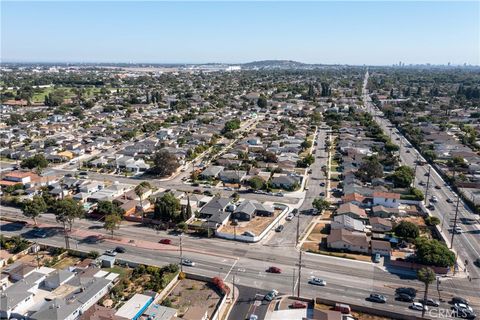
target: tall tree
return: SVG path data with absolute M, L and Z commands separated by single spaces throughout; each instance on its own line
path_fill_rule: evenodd
M 150 172 L 161 177 L 169 176 L 175 172 L 179 166 L 178 160 L 175 155 L 171 154 L 165 149 L 158 150 L 153 156 L 153 166 L 150 170 Z
M 134 191 L 137 196 L 138 196 L 140 200 L 140 204 L 142 212 L 142 224 L 144 219 L 143 201 L 143 197 L 146 192 L 151 188 L 151 186 L 146 180 L 135 187 Z
M 122 219 L 118 214 L 114 213 L 113 213 L 106 216 L 105 215 L 104 224 L 104 229 L 111 233 L 111 234 L 112 239 L 114 235 L 114 231 L 119 229 Z
M 22 212 L 25 216 L 33 219 L 35 227 L 37 224 L 36 218 L 41 215 L 41 214 L 46 212 L 47 208 L 47 205 L 44 200 L 42 196 L 34 196 L 32 200 L 27 200 L 23 203 Z
M 424 283 L 425 287 L 425 289 L 423 301 L 422 306 L 423 304 L 422 313 L 422 317 L 423 319 L 426 310 L 425 309 L 426 301 L 428 297 L 428 293 L 429 285 L 436 279 L 436 275 L 434 271 L 430 268 L 429 267 L 425 267 L 418 270 L 417 275 L 418 280 Z
M 83 217 L 85 213 L 82 205 L 76 201 L 70 198 L 60 200 L 56 201 L 53 206 L 53 211 L 56 217 L 56 221 L 63 223 L 64 229 L 66 232 L 66 226 L 68 225 L 71 232 L 73 222 L 74 224 L 75 219 Z
M 183 218 L 180 212 L 181 207 L 180 202 L 171 192 L 166 192 L 162 197 L 158 198 L 155 204 L 154 214 L 156 219 L 158 219 L 164 222 L 173 222 L 177 223 L 182 221 Z

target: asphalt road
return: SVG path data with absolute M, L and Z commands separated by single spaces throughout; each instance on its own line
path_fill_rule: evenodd
M 434 168 L 428 164 L 422 166 L 418 165 L 416 171 L 415 186 L 427 194 L 427 205 L 432 202 L 436 209 L 429 211 L 432 215 L 437 217 L 442 221 L 441 228 L 444 234 L 447 235 L 447 242 L 450 243 L 452 233 L 449 229 L 453 228 L 457 196 L 439 175 Z M 473 265 L 473 261 L 480 258 L 480 228 L 479 217 L 469 210 L 464 202 L 460 199 L 457 225 L 461 227 L 463 233 L 454 235 L 454 241 L 453 246 L 462 262 L 468 260 L 467 269 L 472 279 L 473 285 L 480 289 L 480 269 Z M 425 160 L 415 148 L 411 147 L 408 141 L 391 123 L 388 119 L 379 116 L 379 110 L 375 108 L 365 91 L 364 90 L 367 110 L 374 115 L 376 120 L 387 135 L 391 136 L 392 140 L 401 146 L 400 151 L 400 158 L 403 163 L 413 168 L 417 159 Z M 427 192 L 426 186 L 419 185 L 422 182 L 427 183 L 429 168 L 430 172 L 429 187 Z M 439 200 L 435 203 L 430 201 L 433 195 Z M 453 203 L 446 202 L 449 198 Z
M 381 266 L 370 263 L 304 253 L 302 261 L 303 266 L 300 281 L 298 281 L 297 262 L 298 252 L 293 248 L 276 248 L 235 243 L 214 239 L 225 246 L 222 252 L 207 249 L 211 239 L 191 239 L 184 237 L 183 256 L 197 263 L 195 267 L 185 267 L 185 271 L 196 273 L 209 277 L 219 276 L 230 282 L 234 279 L 232 274 L 236 274 L 236 284 L 261 290 L 275 289 L 286 294 L 292 293 L 294 284 L 300 285 L 302 297 L 314 297 L 320 295 L 342 302 L 370 305 L 365 299 L 371 292 L 378 292 L 387 296 L 389 300 L 387 304 L 378 307 L 408 313 L 416 313 L 407 309 L 408 304 L 394 301 L 394 289 L 401 286 L 416 287 L 421 295 L 423 284 L 413 279 L 411 274 L 393 274 L 387 271 Z M 157 249 L 145 249 L 132 244 L 123 245 L 128 251 L 117 256 L 130 261 L 160 266 L 170 263 L 179 263 L 178 239 L 173 238 L 175 244 Z M 443 278 L 439 293 L 431 289 L 431 297 L 437 298 L 438 293 L 444 301 L 451 299 L 453 294 L 467 297 L 476 309 L 480 308 L 478 293 L 466 279 Z M 101 251 L 113 248 L 117 245 L 108 240 L 98 243 L 88 243 L 83 238 L 78 241 L 72 240 L 70 247 L 85 251 L 97 250 Z M 38 242 L 58 246 L 64 246 L 64 235 L 58 229 L 45 239 L 36 239 Z M 21 229 L 6 227 L 9 223 L 0 220 L 2 235 L 20 235 L 28 232 L 28 228 Z M 312 276 L 324 278 L 328 283 L 326 287 L 317 287 L 307 283 Z M 272 274 L 265 272 L 271 265 L 282 269 L 282 274 Z M 195 243 L 197 247 L 190 247 Z M 229 255 L 222 254 L 229 251 Z M 196 249 L 198 246 L 204 249 Z
M 327 181 L 321 167 L 327 163 L 327 154 L 325 151 L 325 140 L 327 136 L 325 129 L 319 129 L 316 139 L 317 145 L 313 147 L 313 154 L 315 157 L 315 162 L 310 167 L 312 173 L 308 175 L 308 180 L 306 183 L 308 188 L 305 192 L 304 199 L 299 209 L 299 212 L 312 208 L 312 201 L 319 196 L 320 192 L 326 192 L 326 187 L 321 187 L 319 183 Z M 276 247 L 292 246 L 296 246 L 297 228 L 297 224 L 298 226 L 300 236 L 314 218 L 315 216 L 299 214 L 291 221 L 284 221 L 284 230 L 279 233 L 272 231 L 272 235 L 263 244 L 267 246 L 278 246 Z
M 264 295 L 269 291 L 265 290 L 261 290 L 254 288 L 239 285 L 237 287 L 239 290 L 239 295 L 234 306 L 231 311 L 228 320 L 241 320 L 245 319 L 248 320 L 251 315 L 257 315 L 259 319 L 264 319 L 267 312 L 269 303 L 265 300 L 263 300 Z

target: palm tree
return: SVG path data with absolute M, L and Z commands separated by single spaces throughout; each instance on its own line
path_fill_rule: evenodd
M 139 197 L 140 201 L 140 205 L 142 209 L 142 224 L 144 219 L 143 202 L 143 196 L 147 190 L 147 189 L 151 189 L 151 185 L 147 182 L 145 181 L 136 186 L 134 190 L 135 194 Z
M 426 267 L 425 267 L 420 269 L 417 272 L 417 276 L 418 280 L 424 283 L 425 287 L 425 291 L 423 300 L 422 317 L 423 319 L 425 312 L 425 308 L 426 302 L 428 295 L 428 290 L 429 284 L 430 284 L 436 279 L 436 275 L 432 268 Z

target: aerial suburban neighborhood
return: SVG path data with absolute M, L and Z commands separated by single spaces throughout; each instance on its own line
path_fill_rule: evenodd
M 176 320 L 292 320 L 475 319 L 480 310 L 480 69 L 476 64 L 358 63 L 307 63 L 280 59 L 235 63 L 57 62 L 19 62 L 9 56 L 0 66 L 0 318 L 43 320 Z M 152 8 L 180 5 L 151 2 Z M 116 3 L 122 8 L 137 8 L 133 3 Z M 5 5 L 11 15 L 18 4 Z M 300 6 L 330 6 L 327 2 Z M 147 22 L 137 21 L 140 31 Z M 249 7 L 248 3 L 229 5 Z

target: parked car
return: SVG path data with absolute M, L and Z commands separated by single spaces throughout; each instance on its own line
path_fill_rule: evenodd
M 468 300 L 464 299 L 464 298 L 456 296 L 457 297 L 453 297 L 450 302 L 452 302 L 450 303 L 454 305 L 456 304 L 460 304 L 469 305 L 469 304 Z
M 33 229 L 31 233 L 32 235 L 33 236 L 39 238 L 46 238 L 47 234 L 47 233 L 44 229 L 38 228 L 37 229 Z
M 437 189 L 441 189 L 442 188 L 438 185 L 437 185 L 433 188 Z
M 427 209 L 431 210 L 435 210 L 435 206 L 434 205 L 430 203 L 427 207 Z
M 386 297 L 380 294 L 375 293 L 371 293 L 369 297 L 366 299 L 369 301 L 379 303 L 386 303 L 387 300 Z
M 246 231 L 242 233 L 243 236 L 254 237 L 255 237 L 255 234 L 254 233 L 249 231 Z
M 112 249 L 111 250 L 107 250 L 103 253 L 106 255 L 111 256 L 116 256 L 117 254 L 118 253 L 114 250 Z
M 299 209 L 294 208 L 296 209 L 293 209 L 291 213 L 295 216 L 297 215 L 299 211 L 297 210 Z
M 417 290 L 413 288 L 407 287 L 401 287 L 396 289 L 396 293 L 399 294 L 404 293 L 410 296 L 415 297 L 417 292 Z
M 421 181 L 420 180 L 419 185 L 424 186 L 427 184 L 423 181 Z
M 410 309 L 415 310 L 421 311 L 423 310 L 428 311 L 428 307 L 419 302 L 413 302 L 409 307 Z
M 119 253 L 125 253 L 126 251 L 127 250 L 123 247 L 119 246 L 118 245 L 115 249 L 116 252 Z
M 276 228 L 275 229 L 276 232 L 280 232 L 283 231 L 284 227 L 284 225 L 280 225 Z
M 321 182 L 320 185 L 320 186 L 324 187 L 325 186 L 325 182 Z
M 326 286 L 326 284 L 327 284 L 325 280 L 315 277 L 311 279 L 307 282 L 310 284 L 320 286 Z
M 449 198 L 446 200 L 448 203 L 453 203 L 453 200 Z
M 340 303 L 336 303 L 334 309 L 335 311 L 339 311 L 343 314 L 349 314 L 351 313 L 351 309 L 349 305 Z
M 480 268 L 480 258 L 478 258 L 474 261 L 474 265 Z
M 290 306 L 290 308 L 295 309 L 302 309 L 307 308 L 307 304 L 299 301 L 297 301 L 293 302 Z
M 258 320 L 258 316 L 254 314 L 250 315 L 251 316 L 247 319 L 252 320 Z
M 159 242 L 159 243 L 168 245 L 172 244 L 172 240 L 168 239 L 161 239 Z
M 182 259 L 182 265 L 186 266 L 193 267 L 195 266 L 195 262 L 194 262 L 189 259 Z
M 325 195 L 325 191 L 324 193 L 323 191 L 319 193 L 319 196 L 324 197 Z
M 277 267 L 272 266 L 270 267 L 265 271 L 269 273 L 274 273 L 279 274 L 281 273 L 281 269 Z
M 405 293 L 401 293 L 396 295 L 396 300 L 406 302 L 412 302 L 414 301 L 414 297 L 411 296 Z
M 462 307 L 465 306 L 460 304 L 456 304 L 452 306 L 452 310 L 453 310 L 457 313 L 457 317 L 459 318 L 468 319 L 475 319 L 477 316 L 471 307 L 467 306 L 467 308 Z
M 419 302 L 425 305 L 430 306 L 438 307 L 440 305 L 439 301 L 434 300 L 430 298 L 427 298 L 424 302 L 423 298 L 418 300 L 420 301 Z
M 431 197 L 431 201 L 434 202 L 438 202 L 438 198 L 434 195 Z
M 289 213 L 285 219 L 286 221 L 290 221 L 293 220 L 294 216 L 294 215 L 290 213 L 290 215 Z
M 468 305 L 460 303 L 459 303 L 452 305 L 452 310 L 456 311 L 458 317 L 468 319 L 473 319 L 477 316 L 476 315 L 472 308 Z

